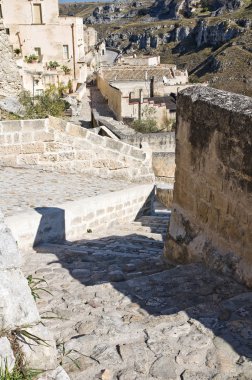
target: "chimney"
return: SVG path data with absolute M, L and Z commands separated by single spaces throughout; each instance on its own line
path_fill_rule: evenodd
M 151 98 L 154 97 L 154 76 L 152 76 L 150 80 L 150 96 Z
M 141 120 L 142 116 L 142 111 L 143 95 L 143 90 L 141 89 L 139 89 L 139 101 L 138 116 L 138 120 Z

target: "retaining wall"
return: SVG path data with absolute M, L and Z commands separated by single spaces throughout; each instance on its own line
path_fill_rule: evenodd
M 132 186 L 120 191 L 105 194 L 90 198 L 85 198 L 80 200 L 69 202 L 53 207 L 38 208 L 24 213 L 20 213 L 6 218 L 6 223 L 11 230 L 20 248 L 24 251 L 32 250 L 34 246 L 42 243 L 68 240 L 72 241 L 81 239 L 88 229 L 95 231 L 102 227 L 107 227 L 121 221 L 129 222 L 134 220 L 144 207 L 149 197 L 153 190 L 153 184 L 139 185 Z
M 50 117 L 49 119 L 41 120 L 9 121 L 0 122 L 0 165 L 4 166 L 21 167 L 38 167 L 47 170 L 57 170 L 63 172 L 81 172 L 108 178 L 125 178 L 138 181 L 152 181 L 153 177 L 150 157 L 142 150 L 131 146 L 120 141 L 115 141 L 110 138 L 99 136 L 81 127 L 57 118 Z
M 175 184 L 173 208 L 168 238 L 166 243 L 165 254 L 171 261 L 183 262 L 202 261 L 214 268 L 231 274 L 248 285 L 252 286 L 252 140 L 252 99 L 247 97 L 208 88 L 195 87 L 183 91 L 178 97 L 176 164 Z

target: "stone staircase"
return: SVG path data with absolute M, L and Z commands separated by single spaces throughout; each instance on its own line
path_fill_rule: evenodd
M 199 264 L 172 267 L 163 261 L 163 239 L 167 229 L 169 214 L 160 209 L 154 216 L 143 216 L 133 223 L 119 224 L 112 228 L 88 233 L 79 241 L 54 244 L 45 244 L 37 247 L 37 253 L 27 257 L 23 267 L 24 272 L 46 280 L 49 293 L 41 291 L 38 306 L 44 322 L 53 333 L 57 342 L 59 361 L 73 380 L 149 380 L 153 379 L 174 380 L 251 380 L 252 366 L 252 347 L 251 343 L 252 331 L 252 294 L 231 278 L 210 271 Z

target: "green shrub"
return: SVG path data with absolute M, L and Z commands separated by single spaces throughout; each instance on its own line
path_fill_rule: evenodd
M 0 380 L 33 380 L 37 378 L 37 377 L 41 372 L 41 371 L 29 369 L 22 368 L 18 368 L 16 365 L 12 371 L 9 371 L 7 366 L 6 365 L 5 369 L 0 368 Z
M 51 116 L 60 117 L 64 116 L 64 112 L 69 106 L 69 104 L 61 98 L 64 87 L 62 85 L 58 87 L 52 85 L 43 93 L 45 94 L 33 97 L 29 91 L 23 91 L 19 96 L 19 100 L 24 109 L 23 119 L 33 119 L 46 118 L 50 115 Z
M 140 120 L 135 120 L 132 125 L 135 130 L 142 133 L 151 133 L 156 132 L 158 131 L 157 124 L 156 119 L 155 121 L 156 110 L 153 108 L 146 105 L 143 109 L 142 114 L 142 119 Z
M 65 75 L 69 75 L 71 72 L 71 70 L 68 66 L 64 65 L 62 66 L 61 67 L 61 68 L 64 72 Z
M 56 69 L 61 65 L 56 61 L 49 61 L 49 63 L 47 65 L 48 68 L 51 69 Z
M 28 56 L 24 56 L 26 57 L 24 59 L 26 63 L 32 63 L 37 61 L 38 60 L 38 56 L 34 55 L 36 54 L 32 54 Z

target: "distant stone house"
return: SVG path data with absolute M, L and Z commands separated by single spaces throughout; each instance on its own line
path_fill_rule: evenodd
M 94 66 L 94 61 L 99 64 L 99 52 L 95 48 L 97 41 L 97 32 L 92 28 L 88 28 L 83 25 L 83 19 L 79 17 L 59 17 L 59 11 L 58 0 L 0 0 L 0 14 L 9 37 L 13 49 L 17 56 L 17 62 L 23 81 L 24 87 L 35 95 L 40 94 L 49 84 L 53 84 L 57 85 L 61 82 L 75 90 L 85 82 L 90 68 L 86 61 L 86 55 L 92 53 L 94 59 L 88 61 Z
M 158 60 L 151 59 L 147 60 L 140 58 L 138 63 L 137 58 L 133 57 L 132 62 L 127 58 L 121 58 L 116 66 L 110 68 L 102 67 L 99 71 L 97 77 L 97 85 L 103 95 L 107 100 L 110 108 L 118 120 L 129 119 L 141 119 L 147 109 L 152 109 L 158 126 L 162 127 L 170 119 L 174 120 L 176 116 L 176 105 L 170 94 L 188 86 L 188 75 L 187 71 L 180 71 L 173 65 L 161 65 Z M 164 76 L 172 82 L 170 86 L 165 85 L 163 80 Z M 144 61 L 147 64 L 143 65 Z

